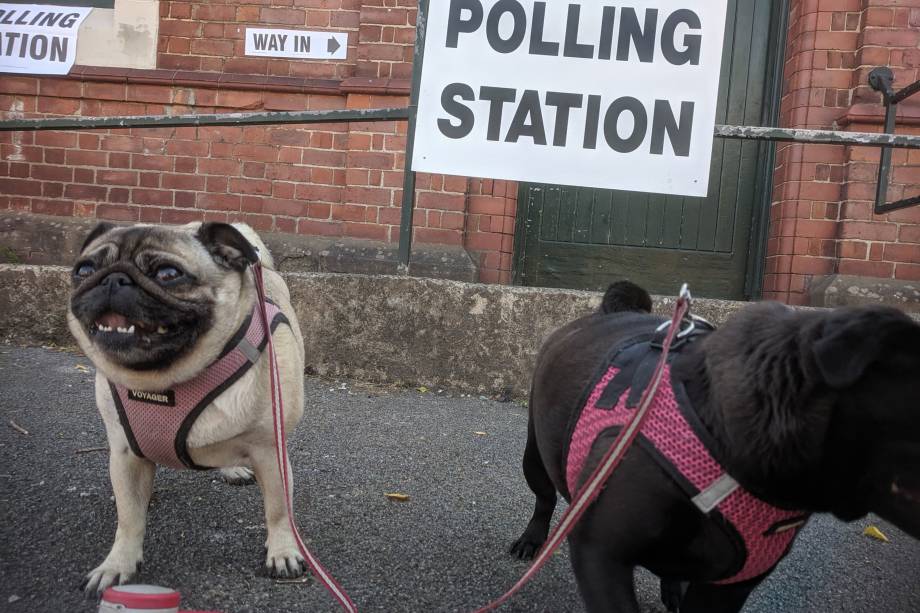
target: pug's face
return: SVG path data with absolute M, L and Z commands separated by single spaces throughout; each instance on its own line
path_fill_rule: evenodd
M 123 227 L 101 224 L 90 233 L 73 268 L 69 324 L 82 349 L 104 372 L 106 364 L 113 370 L 147 371 L 165 370 L 196 352 L 216 352 L 233 332 L 238 318 L 240 296 L 247 267 L 258 259 L 257 252 L 236 228 L 228 224 L 207 223 L 176 227 L 144 225 Z

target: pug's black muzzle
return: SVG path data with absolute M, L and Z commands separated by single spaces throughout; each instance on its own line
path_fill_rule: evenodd
M 124 366 L 138 370 L 147 370 L 164 368 L 189 351 L 201 335 L 210 328 L 212 317 L 212 306 L 210 302 L 195 302 L 175 297 L 131 264 L 118 262 L 83 279 L 74 278 L 75 287 L 71 297 L 71 312 L 82 325 L 93 343 L 113 360 Z

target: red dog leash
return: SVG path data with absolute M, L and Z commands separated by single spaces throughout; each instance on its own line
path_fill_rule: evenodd
M 661 354 L 649 385 L 643 391 L 638 407 L 629 423 L 625 425 L 588 480 L 576 494 L 554 529 L 534 559 L 532 565 L 510 590 L 497 599 L 479 609 L 474 613 L 482 613 L 493 610 L 508 600 L 524 586 L 544 565 L 567 537 L 586 511 L 594 501 L 627 452 L 640 430 L 663 378 L 664 370 L 672 342 L 679 332 L 681 322 L 689 312 L 691 297 L 686 284 L 682 288 L 671 319 L 667 324 L 669 328 L 661 349 Z
M 357 609 L 347 594 L 305 546 L 299 534 L 294 518 L 291 490 L 292 481 L 287 460 L 286 438 L 284 424 L 284 412 L 277 361 L 274 349 L 270 324 L 265 305 L 265 294 L 263 272 L 260 262 L 252 266 L 258 298 L 260 315 L 263 323 L 268 344 L 267 353 L 269 360 L 271 393 L 276 449 L 276 455 L 279 471 L 281 475 L 290 526 L 301 554 L 319 580 L 338 602 L 345 611 L 356 613 Z

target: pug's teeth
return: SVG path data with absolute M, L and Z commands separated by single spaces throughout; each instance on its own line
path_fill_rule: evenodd
M 158 326 L 157 333 L 160 334 L 166 334 L 168 331 L 166 327 L 162 326 L 160 326 L 159 328 Z
M 136 326 L 132 325 L 128 328 L 127 332 L 130 334 L 134 334 L 135 332 L 135 327 Z

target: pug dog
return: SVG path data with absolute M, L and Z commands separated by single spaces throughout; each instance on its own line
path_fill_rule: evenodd
M 201 469 L 219 469 L 226 480 L 238 483 L 255 480 L 262 490 L 267 531 L 265 567 L 270 577 L 300 577 L 305 569 L 288 517 L 275 449 L 269 362 L 252 266 L 261 262 L 266 297 L 272 313 L 272 336 L 278 366 L 286 432 L 291 432 L 302 418 L 304 351 L 301 333 L 287 288 L 264 244 L 250 227 L 241 224 L 197 223 L 176 227 L 145 225 L 119 227 L 102 222 L 87 236 L 72 271 L 72 290 L 67 318 L 73 336 L 96 367 L 95 398 L 106 428 L 110 454 L 110 476 L 117 508 L 117 527 L 113 547 L 100 565 L 87 574 L 83 586 L 87 594 L 99 594 L 111 585 L 126 583 L 135 576 L 142 561 L 147 508 L 152 492 L 156 463 Z
M 633 583 L 633 568 L 643 566 L 662 578 L 662 599 L 669 610 L 684 613 L 735 613 L 791 547 L 797 530 L 811 513 L 830 513 L 847 522 L 873 512 L 920 540 L 920 324 L 896 309 L 880 306 L 803 311 L 767 302 L 747 306 L 716 331 L 699 322 L 677 337 L 670 353 L 667 372 L 638 436 L 599 495 L 568 537 L 576 581 L 588 612 L 638 612 Z M 537 498 L 532 518 L 510 553 L 528 559 L 545 543 L 558 493 L 569 501 L 597 466 L 636 407 L 660 355 L 662 318 L 651 315 L 651 297 L 637 285 L 620 281 L 609 288 L 597 313 L 578 319 L 552 333 L 539 352 L 530 395 L 528 434 L 523 464 L 526 481 Z

